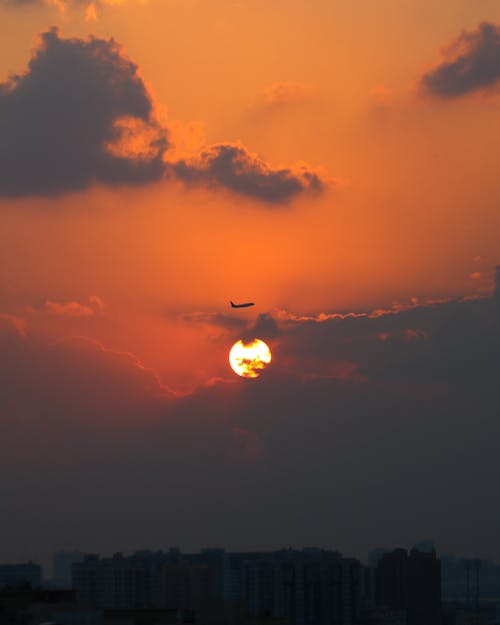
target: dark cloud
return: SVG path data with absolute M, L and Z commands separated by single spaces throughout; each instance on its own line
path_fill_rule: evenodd
M 276 321 L 269 312 L 260 314 L 254 322 L 243 318 L 217 313 L 192 312 L 179 314 L 177 318 L 186 323 L 193 324 L 204 324 L 226 330 L 236 340 L 243 339 L 248 341 L 257 338 L 265 339 L 274 338 L 278 335 L 280 331 Z
M 152 101 L 134 63 L 124 56 L 120 46 L 113 40 L 104 40 L 91 37 L 87 40 L 60 38 L 58 29 L 54 28 L 41 36 L 41 42 L 30 62 L 26 73 L 11 77 L 9 81 L 0 85 L 0 195 L 15 196 L 33 194 L 51 194 L 85 187 L 94 182 L 117 184 L 138 184 L 157 179 L 163 171 L 162 155 L 168 144 L 165 132 L 158 127 L 154 121 Z M 120 120 L 128 128 L 136 126 L 141 132 L 148 131 L 152 135 L 146 156 L 126 154 L 126 147 L 119 146 L 122 139 L 127 139 L 123 126 L 116 125 Z M 106 147 L 110 144 L 117 146 L 111 151 Z M 123 156 L 117 155 L 120 150 L 124 152 Z
M 266 340 L 274 339 L 280 334 L 280 330 L 276 321 L 269 313 L 264 313 L 259 315 L 254 324 L 248 329 L 246 339 L 250 340 L 254 338 L 260 338 Z
M 174 174 L 188 185 L 197 185 L 202 184 L 208 187 L 224 187 L 233 192 L 273 204 L 283 203 L 306 192 L 319 192 L 324 190 L 327 183 L 323 175 L 305 165 L 294 168 L 272 168 L 257 156 L 251 153 L 242 145 L 225 143 L 211 146 L 203 151 L 199 157 L 190 161 L 182 160 L 170 165 Z
M 0 84 L 0 196 L 8 197 L 59 193 L 86 188 L 93 183 L 139 185 L 174 175 L 188 185 L 201 185 L 212 188 L 222 188 L 274 205 L 285 202 L 305 192 L 322 192 L 326 183 L 324 177 L 304 164 L 293 168 L 273 168 L 240 145 L 222 144 L 207 147 L 199 156 L 190 161 L 166 162 L 164 156 L 169 147 L 169 133 L 155 119 L 153 102 L 135 64 L 123 53 L 121 46 L 112 39 L 66 39 L 54 28 L 41 35 L 40 43 L 29 63 L 27 71 Z
M 486 89 L 496 84 L 500 79 L 500 27 L 493 23 L 482 22 L 476 31 L 465 31 L 445 50 L 441 61 L 421 78 L 421 87 L 430 94 L 443 98 L 450 98 L 459 97 L 480 90 Z

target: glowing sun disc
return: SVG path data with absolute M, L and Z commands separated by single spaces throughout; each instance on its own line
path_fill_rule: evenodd
M 271 361 L 271 353 L 269 347 L 265 342 L 259 339 L 254 339 L 248 343 L 241 340 L 234 344 L 229 353 L 229 362 L 231 367 L 236 374 L 242 377 L 249 378 L 257 378 Z

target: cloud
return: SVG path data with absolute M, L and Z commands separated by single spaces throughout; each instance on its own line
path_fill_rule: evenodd
M 85 422 L 97 424 L 103 418 L 102 426 L 106 427 L 114 422 L 129 421 L 139 406 L 153 405 L 159 399 L 166 403 L 172 397 L 153 370 L 146 367 L 132 354 L 111 350 L 94 340 L 83 337 L 72 337 L 49 344 L 38 336 L 31 336 L 23 339 L 16 334 L 2 331 L 0 327 L 0 342 L 2 350 L 0 397 L 0 411 L 4 414 L 49 417 L 60 424 L 65 420 L 72 421 L 75 427 L 86 427 Z M 127 386 L 126 400 L 120 388 L 123 383 Z
M 321 315 L 305 318 L 296 317 L 293 322 L 276 320 L 281 327 L 280 340 L 284 356 L 290 361 L 313 360 L 318 371 L 333 359 L 357 363 L 359 373 L 368 380 L 381 384 L 389 381 L 397 386 L 405 381 L 414 385 L 445 385 L 459 394 L 467 384 L 471 389 L 479 385 L 487 395 L 500 362 L 500 321 L 498 301 L 500 290 L 500 273 L 497 268 L 495 291 L 488 296 L 417 303 L 407 306 L 401 305 L 385 311 L 352 315 Z
M 263 313 L 258 316 L 254 324 L 250 326 L 244 338 L 250 340 L 256 337 L 266 340 L 273 339 L 280 335 L 280 330 L 278 324 L 271 314 Z
M 48 300 L 45 303 L 45 310 L 52 315 L 70 317 L 94 317 L 104 309 L 104 302 L 99 297 L 94 295 L 89 297 L 89 304 L 83 304 L 76 301 L 63 302 L 59 302 Z
M 14 76 L 0 86 L 0 195 L 7 196 L 54 194 L 86 187 L 95 182 L 114 184 L 141 184 L 158 178 L 163 170 L 162 156 L 168 145 L 167 133 L 155 122 L 152 101 L 134 63 L 124 55 L 121 48 L 113 39 L 107 40 L 90 37 L 86 39 L 62 39 L 56 27 L 41 35 L 40 43 L 29 63 L 28 70 L 23 74 Z M 147 139 L 149 151 L 146 155 L 122 148 L 120 156 L 106 148 L 111 144 L 130 143 L 131 139 L 120 124 L 136 125 L 139 133 L 146 129 L 150 134 Z
M 226 330 L 240 330 L 244 328 L 246 324 L 244 320 L 232 316 L 219 313 L 193 312 L 181 313 L 177 318 L 185 323 L 192 324 L 199 324 L 212 326 Z
M 255 154 L 251 153 L 240 143 L 224 143 L 211 146 L 201 152 L 199 156 L 189 160 L 180 160 L 170 164 L 172 172 L 188 186 L 202 184 L 209 188 L 222 187 L 235 193 L 276 205 L 290 200 L 304 193 L 317 193 L 323 191 L 328 183 L 322 171 L 315 170 L 304 164 L 300 164 L 293 168 L 273 168 Z
M 460 97 L 475 92 L 488 89 L 496 85 L 500 79 L 500 27 L 493 23 L 483 21 L 475 31 L 465 31 L 446 48 L 442 52 L 442 58 L 438 63 L 422 76 L 420 83 L 422 90 L 434 96 L 446 99 Z
M 268 110 L 278 110 L 288 106 L 311 100 L 313 96 L 313 92 L 311 87 L 300 83 L 292 82 L 275 82 L 266 89 L 263 94 L 261 108 Z
M 273 205 L 284 203 L 304 193 L 318 193 L 326 188 L 328 181 L 323 172 L 301 163 L 293 167 L 274 168 L 240 144 L 222 143 L 209 146 L 189 158 L 181 158 L 182 149 L 171 150 L 170 131 L 157 121 L 152 98 L 139 74 L 137 65 L 130 60 L 116 41 L 90 37 L 86 39 L 62 38 L 56 27 L 42 34 L 26 71 L 0 84 L 0 196 L 54 195 L 87 188 L 94 183 L 113 185 L 141 185 L 168 178 L 177 178 L 189 186 L 202 186 L 212 189 L 223 189 Z M 184 147 L 201 138 L 199 124 L 192 124 L 182 142 Z M 178 127 L 173 135 L 180 135 Z
M 7 313 L 0 313 L 0 323 L 5 322 L 15 329 L 19 336 L 23 338 L 27 337 L 25 320 L 17 316 Z

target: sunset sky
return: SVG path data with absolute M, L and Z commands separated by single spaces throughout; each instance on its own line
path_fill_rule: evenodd
M 410 546 L 419 539 L 434 539 L 438 550 L 500 559 L 497 536 L 500 415 L 498 380 L 500 367 L 500 253 L 500 5 L 497 0 L 97 0 L 0 0 L 0 488 L 4 560 L 47 560 L 53 549 L 70 548 L 105 553 L 151 547 L 262 549 L 318 544 L 362 558 L 370 547 Z M 234 342 L 256 337 L 269 343 L 274 361 L 258 380 L 238 378 L 229 367 L 228 354 Z M 231 310 L 228 301 L 255 301 L 253 309 Z

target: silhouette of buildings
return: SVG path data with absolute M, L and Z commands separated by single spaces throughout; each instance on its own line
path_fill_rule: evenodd
M 197 554 L 182 555 L 177 552 L 142 552 L 126 558 L 120 554 L 104 559 L 89 554 L 82 562 L 73 564 L 73 586 L 78 604 L 81 608 L 110 610 L 163 609 L 176 610 L 184 614 L 197 613 L 214 622 L 232 613 L 232 620 L 248 618 L 262 623 L 265 619 L 281 619 L 293 625 L 358 625 L 367 592 L 365 570 L 359 561 L 343 557 L 335 552 L 313 549 L 298 551 L 289 549 L 275 552 L 227 553 L 223 550 L 204 550 Z
M 405 549 L 372 551 L 370 556 L 371 566 L 364 566 L 358 560 L 344 557 L 338 552 L 313 548 L 299 550 L 287 549 L 271 552 L 227 552 L 222 549 L 206 549 L 194 554 L 184 554 L 175 548 L 165 552 L 139 551 L 129 556 L 118 553 L 108 558 L 87 554 L 82 561 L 78 552 L 62 552 L 60 574 L 54 577 L 62 581 L 72 560 L 72 590 L 41 590 L 41 568 L 33 563 L 0 566 L 0 578 L 4 590 L 0 592 L 0 625 L 39 625 L 44 622 L 62 625 L 161 625 L 191 623 L 206 625 L 500 625 L 500 595 L 483 598 L 482 588 L 500 591 L 500 566 L 486 561 L 445 558 L 445 569 L 460 580 L 461 598 L 441 602 L 441 565 L 432 546 L 420 544 L 409 552 Z

